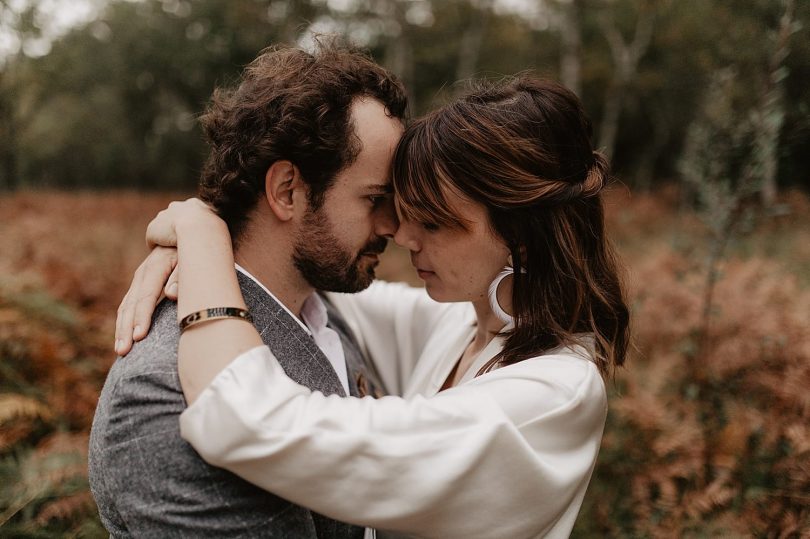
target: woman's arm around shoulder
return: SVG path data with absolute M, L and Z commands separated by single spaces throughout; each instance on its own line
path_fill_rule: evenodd
M 342 398 L 314 393 L 288 379 L 266 347 L 257 347 L 234 360 L 181 416 L 181 433 L 209 463 L 226 468 L 263 488 L 332 517 L 354 523 L 431 537 L 524 537 L 565 535 L 570 532 L 598 452 L 605 416 L 604 386 L 595 367 L 569 356 L 549 356 L 526 361 L 493 372 L 431 398 Z M 217 436 L 211 436 L 212 426 L 217 425 Z

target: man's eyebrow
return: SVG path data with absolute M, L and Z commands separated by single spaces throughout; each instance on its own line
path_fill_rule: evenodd
M 393 193 L 393 186 L 390 182 L 385 184 L 374 184 L 365 186 L 365 190 L 370 193 L 389 194 Z

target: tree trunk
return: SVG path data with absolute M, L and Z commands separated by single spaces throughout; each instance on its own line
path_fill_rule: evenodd
M 653 106 L 646 113 L 651 117 L 653 126 L 651 139 L 646 151 L 643 152 L 636 173 L 636 188 L 642 191 L 649 191 L 655 180 L 655 166 L 658 159 L 662 152 L 667 148 L 671 133 L 670 122 L 663 110 L 663 106 L 657 103 L 653 103 Z
M 584 0 L 572 0 L 561 3 L 560 14 L 560 77 L 562 84 L 578 95 L 581 91 L 581 73 L 582 23 L 583 6 Z
M 470 79 L 474 76 L 477 68 L 481 49 L 491 13 L 492 5 L 492 0 L 485 0 L 472 5 L 473 14 L 471 22 L 465 29 L 460 39 L 459 52 L 456 71 L 456 80 L 458 81 Z
M 391 0 L 386 8 L 398 26 L 398 32 L 390 38 L 385 47 L 384 65 L 398 77 L 405 87 L 409 107 L 412 115 L 416 108 L 415 96 L 412 91 L 414 84 L 414 70 L 413 51 L 407 31 L 408 25 L 401 3 L 396 0 Z
M 606 156 L 608 160 L 612 160 L 614 150 L 620 115 L 623 103 L 623 95 L 626 88 L 618 82 L 614 82 L 608 88 L 605 100 L 603 113 L 600 125 L 598 140 L 598 146 Z
M 639 14 L 633 39 L 630 43 L 626 43 L 611 17 L 606 16 L 600 17 L 600 25 L 607 41 L 614 61 L 614 75 L 606 95 L 603 115 L 600 127 L 598 145 L 610 160 L 613 156 L 621 111 L 623 106 L 625 94 L 637 73 L 638 63 L 648 48 L 652 37 L 653 25 L 655 13 L 651 10 Z
M 795 0 L 785 0 L 785 12 L 781 17 L 774 50 L 769 62 L 769 68 L 767 84 L 757 116 L 757 125 L 755 146 L 760 168 L 762 181 L 760 193 L 761 201 L 766 207 L 774 205 L 778 194 L 777 178 L 778 166 L 778 150 L 780 133 L 784 122 L 784 98 L 783 81 L 786 75 L 782 65 L 789 52 L 789 38 L 795 30 L 794 20 Z
M 0 189 L 15 190 L 19 185 L 16 135 L 15 131 L 16 121 L 15 101 L 13 97 L 13 90 L 7 87 L 8 72 L 0 74 L 0 164 L 2 177 L 0 177 Z M 17 61 L 16 57 L 6 61 Z

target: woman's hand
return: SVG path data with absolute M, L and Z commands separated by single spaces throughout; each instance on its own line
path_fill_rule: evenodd
M 168 207 L 160 212 L 148 225 L 146 236 L 147 245 L 151 248 L 156 246 L 177 247 L 177 231 L 179 226 L 187 226 L 193 229 L 200 230 L 213 221 L 221 223 L 221 220 L 208 205 L 196 198 L 191 198 L 181 202 L 177 201 L 170 203 Z
M 122 356 L 129 352 L 133 343 L 143 339 L 148 332 L 153 312 L 164 296 L 176 301 L 177 295 L 177 250 L 173 247 L 158 247 L 154 248 L 137 269 L 134 275 L 133 280 L 118 309 L 115 336 L 115 352 Z
M 177 255 L 177 230 L 179 226 L 187 226 L 194 230 L 203 229 L 213 221 L 221 223 L 221 221 L 208 206 L 198 199 L 194 198 L 181 202 L 172 202 L 167 209 L 160 212 L 148 225 L 146 240 L 152 251 L 136 271 L 131 286 L 119 306 L 116 323 L 115 348 L 116 353 L 122 356 L 129 352 L 133 343 L 145 337 L 151 324 L 151 318 L 158 303 L 165 297 L 176 301 L 178 288 Z

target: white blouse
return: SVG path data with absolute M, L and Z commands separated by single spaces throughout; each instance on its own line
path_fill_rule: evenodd
M 338 520 L 427 538 L 482 538 L 567 537 L 572 529 L 596 461 L 607 411 L 604 381 L 584 347 L 564 348 L 475 377 L 479 368 L 503 347 L 498 337 L 478 356 L 459 386 L 437 393 L 474 334 L 474 315 L 469 304 L 436 304 L 421 290 L 394 283 L 376 283 L 360 294 L 330 296 L 357 334 L 362 347 L 371 355 L 388 390 L 404 397 L 360 398 L 327 397 L 289 380 L 267 347 L 257 347 L 241 355 L 223 370 L 180 417 L 181 433 L 208 463 L 227 469 L 270 492 Z

